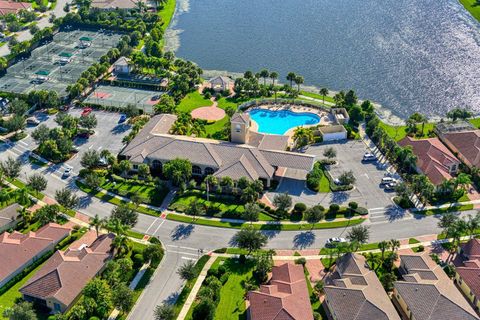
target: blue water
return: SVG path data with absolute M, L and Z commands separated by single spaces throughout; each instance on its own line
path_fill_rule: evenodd
M 480 91 L 478 87 L 480 76 L 480 25 L 457 0 L 242 0 L 178 0 L 176 23 L 170 28 L 178 34 L 179 44 L 176 55 L 194 61 L 205 70 L 223 70 L 242 73 L 246 70 L 258 71 L 264 67 L 280 73 L 279 81 L 286 83 L 286 74 L 292 71 L 305 77 L 305 84 L 337 90 L 355 89 L 361 98 L 374 100 L 404 119 L 416 111 L 432 116 L 444 117 L 447 111 L 455 107 L 469 107 L 480 114 Z
M 253 109 L 249 112 L 252 119 L 258 124 L 258 132 L 262 133 L 283 135 L 292 128 L 305 125 L 314 125 L 320 123 L 320 118 L 318 115 L 311 113 L 298 113 L 286 110 L 274 111 L 263 109 Z

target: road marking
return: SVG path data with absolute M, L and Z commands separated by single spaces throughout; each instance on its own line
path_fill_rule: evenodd
M 94 145 L 91 145 L 88 147 L 89 151 L 93 146 Z
M 162 220 L 158 227 L 156 229 L 153 233 L 153 235 L 155 235 L 159 229 L 163 224 L 165 221 L 166 220 Z
M 380 210 L 384 210 L 387 208 L 385 207 L 376 207 L 378 208 L 373 208 L 367 209 L 370 211 Z
M 198 259 L 187 257 L 182 256 L 181 259 L 188 260 L 196 261 Z
M 101 148 L 102 150 L 102 146 L 100 146 L 97 148 L 98 152 Z
M 145 233 L 148 234 L 148 233 L 150 229 L 153 225 L 153 224 L 157 222 L 158 218 L 155 218 L 153 222 L 151 224 L 147 229 Z
M 186 255 L 194 256 L 198 257 L 199 254 L 197 250 L 197 253 L 193 253 L 178 251 L 167 250 L 167 252 L 172 253 L 174 253 Z
M 167 247 L 170 247 L 183 249 L 196 251 L 199 249 L 197 248 L 187 247 L 181 246 L 171 245 L 167 245 Z

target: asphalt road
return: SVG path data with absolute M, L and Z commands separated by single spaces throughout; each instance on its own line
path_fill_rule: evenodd
M 166 248 L 166 255 L 164 260 L 128 318 L 138 320 L 153 319 L 153 310 L 155 306 L 164 302 L 173 302 L 180 292 L 183 284 L 176 271 L 185 261 L 198 258 L 201 254 L 199 250 L 205 252 L 223 247 L 228 246 L 236 230 L 185 224 L 141 214 L 134 230 L 158 237 Z M 81 204 L 79 211 L 89 216 L 98 214 L 102 217 L 108 217 L 114 205 L 100 201 L 77 189 L 72 178 L 62 179 L 58 167 L 39 167 L 31 165 L 25 157 L 25 151 L 29 148 L 18 141 L 15 145 L 0 144 L 0 160 L 5 160 L 8 156 L 23 157 L 24 162 L 20 179 L 24 180 L 28 176 L 35 172 L 43 174 L 48 180 L 48 186 L 44 193 L 48 196 L 53 197 L 56 190 L 67 186 L 76 192 L 81 199 Z M 438 218 L 433 216 L 421 218 L 415 218 L 410 215 L 404 216 L 400 213 L 385 221 L 372 223 L 366 222 L 370 229 L 370 241 L 374 242 L 393 238 L 398 239 L 436 233 L 440 231 L 437 226 Z M 306 231 L 265 232 L 269 239 L 267 247 L 275 249 L 292 249 L 319 248 L 323 247 L 327 238 L 345 236 L 349 228 Z

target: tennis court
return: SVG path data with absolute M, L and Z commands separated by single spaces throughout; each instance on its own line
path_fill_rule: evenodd
M 120 34 L 107 33 L 81 30 L 74 30 L 72 31 L 61 31 L 55 34 L 52 41 L 33 50 L 30 57 L 20 61 L 8 68 L 6 74 L 0 78 L 0 91 L 19 93 L 27 93 L 33 90 L 54 90 L 61 96 L 65 96 L 67 86 L 76 82 L 83 71 L 87 70 L 92 64 L 99 61 L 101 56 L 107 53 L 111 48 L 115 47 L 121 38 Z
M 98 105 L 111 107 L 124 108 L 130 104 L 134 105 L 145 113 L 153 113 L 153 108 L 155 104 L 157 104 L 160 96 L 164 92 L 121 87 L 100 85 L 90 94 L 84 102 Z

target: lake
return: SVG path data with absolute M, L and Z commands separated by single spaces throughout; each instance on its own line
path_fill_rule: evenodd
M 287 72 L 292 71 L 305 77 L 305 84 L 337 90 L 354 88 L 360 98 L 374 100 L 403 119 L 416 110 L 430 116 L 444 116 L 447 111 L 455 106 L 472 108 L 476 113 L 480 113 L 479 71 L 480 67 L 480 24 L 455 0 L 281 0 L 179 0 L 176 17 L 167 34 L 167 48 L 174 49 L 179 57 L 194 61 L 205 70 L 224 70 L 231 72 L 257 71 L 264 67 L 279 72 L 284 83 Z

